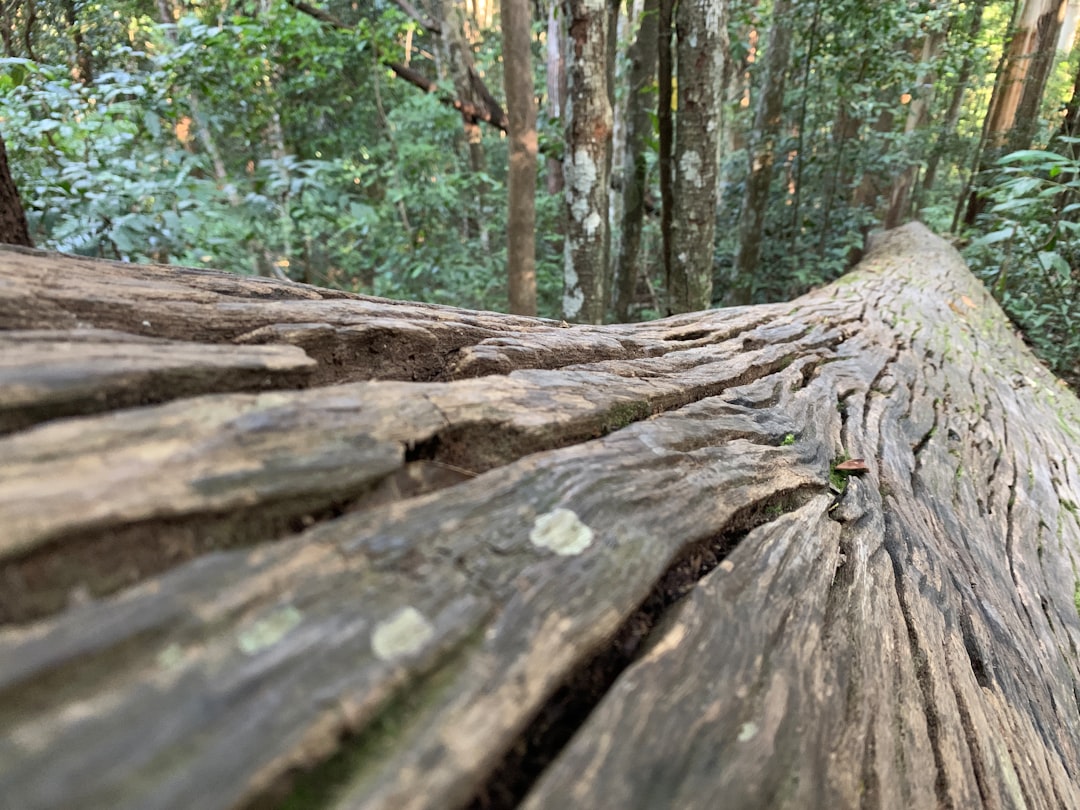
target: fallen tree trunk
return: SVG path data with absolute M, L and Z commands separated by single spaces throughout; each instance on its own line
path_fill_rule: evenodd
M 789 304 L 702 312 L 634 326 L 593 327 L 350 296 L 309 287 L 188 270 L 112 264 L 6 249 L 0 255 L 0 487 L 0 803 L 15 808 L 437 808 L 1080 807 L 1080 447 L 1080 403 L 1039 366 L 953 250 L 917 225 L 887 234 L 853 275 Z M 865 459 L 865 472 L 834 469 L 848 456 Z

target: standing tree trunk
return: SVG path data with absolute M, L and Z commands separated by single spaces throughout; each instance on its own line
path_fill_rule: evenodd
M 1066 8 L 1066 0 L 1026 0 L 1015 31 L 1008 44 L 1005 71 L 1000 78 L 1001 90 L 995 97 L 993 107 L 987 112 L 991 146 L 1020 149 L 1029 147 L 1034 136 L 1038 111 L 1056 52 L 1058 37 Z
M 776 139 L 781 127 L 786 73 L 790 57 L 791 32 L 791 18 L 794 8 L 792 0 L 776 0 L 765 57 L 766 69 L 756 108 L 748 152 L 750 164 L 738 220 L 738 240 L 733 269 L 734 303 L 749 304 L 753 291 L 753 278 L 757 272 L 776 147 Z
M 616 305 L 616 318 L 621 321 L 629 320 L 641 270 L 640 251 L 645 205 L 647 166 L 645 147 L 652 128 L 650 112 L 656 105 L 652 90 L 656 78 L 659 0 L 645 0 L 638 24 L 637 35 L 629 50 L 630 71 L 627 92 L 625 151 L 623 162 L 623 201 L 621 239 L 616 267 L 617 290 Z
M 677 313 L 706 309 L 712 302 L 714 242 L 717 207 L 717 189 L 725 58 L 727 47 L 725 0 L 680 0 L 677 7 L 678 69 L 678 95 L 674 160 L 671 261 L 671 282 L 668 292 L 670 312 Z
M 918 130 L 923 129 L 928 121 L 937 67 L 936 63 L 946 39 L 946 31 L 934 31 L 925 35 L 918 64 L 925 66 L 917 82 L 917 88 L 910 101 L 904 129 L 905 139 L 910 148 L 913 134 Z M 910 210 L 911 196 L 919 170 L 919 166 L 914 155 L 909 155 L 909 165 L 898 175 L 894 176 L 889 195 L 889 202 L 884 219 L 884 227 L 888 229 L 895 228 L 907 218 Z
M 535 197 L 538 147 L 536 102 L 534 93 L 531 53 L 531 10 L 528 0 L 500 0 L 503 45 L 505 93 L 509 123 L 508 213 L 507 236 L 508 241 L 507 264 L 510 311 L 515 314 L 536 315 L 535 230 Z
M 609 14 L 605 3 L 597 0 L 568 0 L 564 6 L 568 25 L 567 69 L 568 89 L 564 167 L 567 218 L 565 244 L 563 315 L 567 321 L 602 323 L 607 306 L 608 249 L 610 236 L 608 218 L 609 198 L 608 177 L 612 122 L 608 83 L 608 54 Z
M 1015 31 L 1003 53 L 989 107 L 984 121 L 983 132 L 973 163 L 974 167 L 958 203 L 952 229 L 955 230 L 966 198 L 965 222 L 972 225 L 985 206 L 985 198 L 978 193 L 978 186 L 983 172 L 1006 152 L 1029 147 L 1036 131 L 1038 111 L 1056 52 L 1058 37 L 1066 9 L 1066 0 L 1026 0 L 1017 20 Z
M 550 119 L 557 121 L 562 120 L 566 98 L 566 75 L 564 54 L 566 34 L 563 23 L 564 18 L 560 11 L 560 0 L 548 0 L 546 41 L 546 70 L 547 114 Z M 548 155 L 546 159 L 547 179 L 546 186 L 548 194 L 554 195 L 563 193 L 564 187 L 564 179 L 562 163 L 558 158 Z
M 62 8 L 74 48 L 72 70 L 72 76 L 85 85 L 89 86 L 93 83 L 94 75 L 90 48 L 85 41 L 81 22 L 78 18 L 78 9 L 76 5 L 76 0 L 63 0 Z
M 670 291 L 672 287 L 672 271 L 674 187 L 673 155 L 674 149 L 673 106 L 674 56 L 672 48 L 674 0 L 659 0 L 658 21 L 658 106 L 657 117 L 658 139 L 658 165 L 661 200 L 661 233 L 665 291 L 668 297 L 667 308 L 670 315 Z
M 965 45 L 968 49 L 954 79 L 948 110 L 940 127 L 932 149 L 928 157 L 920 193 L 921 199 L 925 199 L 935 185 L 937 172 L 941 159 L 949 149 L 950 139 L 954 138 L 961 116 L 963 99 L 968 87 L 974 65 L 974 57 L 970 51 L 974 44 L 981 30 L 987 0 L 975 0 L 969 11 L 969 25 L 966 34 Z
M 0 243 L 33 247 L 24 210 L 18 190 L 12 178 L 8 162 L 6 148 L 2 135 L 0 135 Z
M 462 122 L 469 155 L 470 168 L 475 177 L 476 198 L 468 207 L 474 216 L 468 218 L 470 229 L 478 233 L 481 243 L 486 246 L 489 239 L 489 229 L 485 206 L 490 188 L 486 180 L 487 163 L 479 117 L 474 112 L 490 109 L 489 92 L 476 69 L 472 46 L 465 34 L 465 11 L 456 0 L 440 0 L 441 18 L 437 42 L 454 86 L 457 98 L 462 104 Z

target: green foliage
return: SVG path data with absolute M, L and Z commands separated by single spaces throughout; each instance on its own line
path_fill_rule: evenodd
M 50 53 L 55 63 L 14 57 L 0 61 L 0 123 L 35 240 L 41 247 L 132 261 L 160 261 L 288 277 L 352 290 L 486 308 L 505 307 L 504 141 L 489 136 L 483 140 L 490 174 L 471 169 L 459 113 L 392 76 L 379 59 L 399 52 L 406 30 L 421 35 L 397 8 L 383 8 L 355 21 L 355 30 L 335 30 L 279 1 L 267 11 L 233 6 L 247 12 L 224 16 L 206 4 L 167 27 L 138 14 L 118 15 L 129 27 L 97 27 L 98 67 L 90 84 L 74 80 L 69 65 L 72 47 L 61 28 L 36 31 L 38 55 Z M 538 253 L 539 300 L 547 315 L 559 315 L 562 245 L 542 238 Z M 557 234 L 561 200 L 538 199 L 538 230 Z M 494 60 L 496 53 L 477 53 L 481 65 Z
M 1012 320 L 1019 326 L 1038 354 L 1054 371 L 1075 384 L 1080 381 L 1080 181 L 1080 159 L 1044 150 L 1021 150 L 1004 156 L 999 162 L 999 174 L 987 192 L 991 205 L 978 224 L 982 233 L 972 240 L 964 253 L 974 271 L 980 274 Z M 1071 150 L 1078 140 L 1062 138 L 1062 144 Z

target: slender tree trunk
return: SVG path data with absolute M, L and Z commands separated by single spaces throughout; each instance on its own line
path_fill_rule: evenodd
M 946 39 L 946 31 L 937 31 L 926 34 L 919 60 L 926 70 L 917 81 L 917 90 L 910 101 L 904 131 L 910 149 L 911 137 L 916 131 L 925 127 L 928 120 L 935 79 L 936 63 Z M 884 228 L 889 229 L 895 228 L 908 218 L 912 192 L 919 170 L 919 166 L 913 155 L 909 155 L 910 161 L 908 167 L 900 174 L 894 177 L 889 194 L 889 204 L 884 219 Z
M 505 94 L 509 123 L 509 143 L 507 252 L 510 313 L 526 315 L 536 315 L 535 232 L 535 197 L 537 162 L 537 116 L 531 57 L 531 12 L 529 0 L 500 0 L 503 44 Z
M 488 184 L 479 178 L 485 176 L 487 165 L 479 119 L 471 111 L 488 109 L 485 96 L 488 92 L 476 69 L 472 47 L 465 33 L 466 23 L 466 10 L 458 6 L 454 0 L 442 0 L 440 30 L 437 40 L 458 99 L 463 102 L 462 119 L 469 157 L 470 168 L 476 177 L 476 198 L 468 208 L 475 214 L 471 217 L 470 228 L 478 233 L 481 243 L 486 245 L 489 237 L 488 220 L 484 210 L 486 199 L 490 190 Z
M 564 17 L 560 12 L 558 0 L 550 0 L 547 13 L 546 64 L 547 114 L 551 120 L 562 120 L 567 92 L 564 50 L 566 35 L 563 24 Z M 561 194 L 564 189 L 564 179 L 562 163 L 558 158 L 547 156 L 546 161 L 546 188 L 550 195 Z
M 752 296 L 754 275 L 757 271 L 772 175 L 777 136 L 780 129 L 783 106 L 786 74 L 790 57 L 792 0 L 776 0 L 765 58 L 766 62 L 763 86 L 758 98 L 748 152 L 750 165 L 740 210 L 738 225 L 738 240 L 734 263 L 734 303 L 749 304 Z
M 674 201 L 673 170 L 674 133 L 672 108 L 674 67 L 672 45 L 674 0 L 658 0 L 658 108 L 657 119 L 659 146 L 658 163 L 661 200 L 661 224 L 662 256 L 665 284 L 665 293 L 668 297 L 668 314 L 670 314 L 670 291 L 672 287 L 672 257 L 673 241 L 672 228 Z
M 954 136 L 961 117 L 963 99 L 968 87 L 974 64 L 974 58 L 969 52 L 964 58 L 957 73 L 948 109 L 931 153 L 928 157 L 920 194 L 923 198 L 935 185 L 937 172 L 941 159 L 947 151 L 950 139 Z M 987 0 L 976 0 L 971 10 L 971 15 L 967 35 L 966 44 L 973 44 L 981 31 L 984 12 Z
M 791 253 L 795 252 L 798 240 L 803 230 L 801 205 L 802 195 L 802 179 L 804 169 L 811 159 L 806 150 L 806 124 L 812 76 L 812 67 L 818 44 L 818 29 L 821 19 L 821 0 L 815 0 L 810 27 L 807 36 L 807 43 L 802 73 L 800 109 L 797 121 L 797 141 L 794 174 L 792 181 L 794 188 L 791 201 L 791 219 L 789 249 Z
M 10 173 L 5 144 L 2 135 L 0 135 L 0 243 L 33 247 L 24 210 L 19 193 Z
M 1026 0 L 1016 26 L 1003 55 L 1003 65 L 999 72 L 984 125 L 985 136 L 980 144 L 972 176 L 968 184 L 974 186 L 978 182 L 981 172 L 1005 152 L 1029 148 L 1036 132 L 1038 111 L 1056 52 L 1057 42 L 1066 9 L 1066 0 Z M 985 201 L 975 188 L 971 188 L 964 220 L 971 225 L 983 209 Z
M 1066 113 L 1057 134 L 1060 137 L 1066 137 L 1075 138 L 1080 137 L 1080 69 L 1074 74 L 1074 82 L 1070 99 L 1066 106 Z M 1080 155 L 1080 144 L 1074 143 L 1068 143 L 1063 145 L 1067 154 L 1075 161 Z
M 668 308 L 674 313 L 708 309 L 712 300 L 714 242 L 717 201 L 717 182 L 724 70 L 727 48 L 725 0 L 680 0 L 677 9 L 678 63 L 678 107 L 675 151 L 674 199 L 672 230 L 672 269 Z
M 566 320 L 601 324 L 606 310 L 609 236 L 608 211 L 608 177 L 612 116 L 608 85 L 607 43 L 610 17 L 605 3 L 600 0 L 567 0 L 565 7 L 569 37 L 567 53 L 568 99 L 566 114 L 566 146 L 564 166 L 567 218 L 565 249 L 563 312 Z
M 74 48 L 72 71 L 73 77 L 85 85 L 90 85 L 93 81 L 94 76 L 91 58 L 91 51 L 84 39 L 81 25 L 78 19 L 76 0 L 64 0 L 63 5 L 64 18 L 67 24 Z
M 1038 17 L 1035 29 L 1035 44 L 1026 78 L 1017 108 L 1009 144 L 1012 149 L 1028 149 L 1037 136 L 1040 108 L 1057 52 L 1057 46 L 1067 7 L 1066 0 L 1052 0 L 1044 13 Z
M 650 115 L 654 100 L 652 90 L 656 78 L 659 0 L 645 0 L 636 37 L 629 50 L 630 69 L 628 87 L 625 146 L 623 165 L 624 182 L 621 239 L 616 271 L 617 283 L 616 316 L 619 321 L 629 321 L 640 272 L 641 237 L 644 215 L 647 172 L 645 146 L 652 127 Z
M 991 144 L 1015 149 L 1029 146 L 1034 133 L 1035 120 L 1031 117 L 1037 113 L 1056 50 L 1057 40 L 1065 10 L 1065 0 L 1026 0 L 1016 29 L 1007 46 L 1008 55 L 1004 74 L 1001 78 L 1001 90 L 988 114 Z

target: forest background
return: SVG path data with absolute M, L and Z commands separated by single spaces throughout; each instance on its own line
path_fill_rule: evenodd
M 165 262 L 275 276 L 371 294 L 593 322 L 644 319 L 712 306 L 784 300 L 842 275 L 859 258 L 868 232 L 915 218 L 953 239 L 1044 361 L 1076 388 L 1080 381 L 1080 63 L 1075 47 L 1080 0 L 970 0 L 966 2 L 831 0 L 608 0 L 326 0 L 4 0 L 0 5 L 0 130 L 34 241 L 39 247 L 121 260 Z

